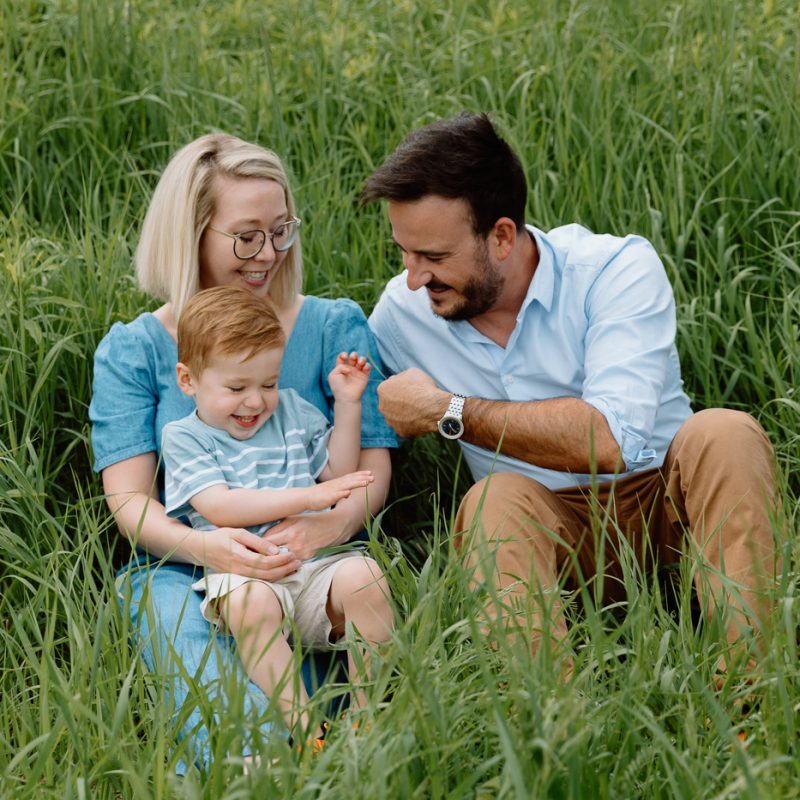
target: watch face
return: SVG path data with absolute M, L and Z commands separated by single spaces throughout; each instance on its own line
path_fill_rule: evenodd
M 448 437 L 455 438 L 461 435 L 463 431 L 463 424 L 459 419 L 452 417 L 447 417 L 441 421 L 439 426 L 442 434 Z

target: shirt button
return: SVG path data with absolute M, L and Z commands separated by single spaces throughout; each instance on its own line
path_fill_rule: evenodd
M 514 377 L 511 375 L 507 375 L 503 376 L 502 381 L 504 385 L 508 386 L 514 383 Z

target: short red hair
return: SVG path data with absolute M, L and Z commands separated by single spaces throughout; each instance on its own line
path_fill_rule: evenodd
M 194 375 L 198 376 L 205 368 L 213 355 L 229 355 L 247 352 L 249 358 L 263 350 L 280 348 L 285 345 L 286 338 L 271 302 L 267 299 L 255 295 L 244 287 L 222 286 L 200 291 L 191 297 L 184 307 L 178 323 L 178 360 L 187 366 Z

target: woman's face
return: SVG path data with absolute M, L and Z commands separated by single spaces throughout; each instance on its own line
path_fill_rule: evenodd
M 270 233 L 289 218 L 284 189 L 276 181 L 258 178 L 234 178 L 217 174 L 214 179 L 214 212 L 208 225 L 202 235 L 199 248 L 200 284 L 202 289 L 226 285 L 244 286 L 258 296 L 267 296 L 272 278 L 288 253 L 275 251 L 269 236 L 258 255 L 245 261 L 238 259 L 234 253 L 234 240 L 220 232 L 238 234 L 257 229 Z

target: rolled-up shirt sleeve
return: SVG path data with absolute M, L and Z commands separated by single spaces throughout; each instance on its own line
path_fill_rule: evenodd
M 676 318 L 673 294 L 662 263 L 650 243 L 638 237 L 632 237 L 599 274 L 586 297 L 585 311 L 588 322 L 585 339 L 585 372 L 581 398 L 603 414 L 620 449 L 627 470 L 645 466 L 655 459 L 656 451 L 648 446 L 653 434 L 676 332 Z

